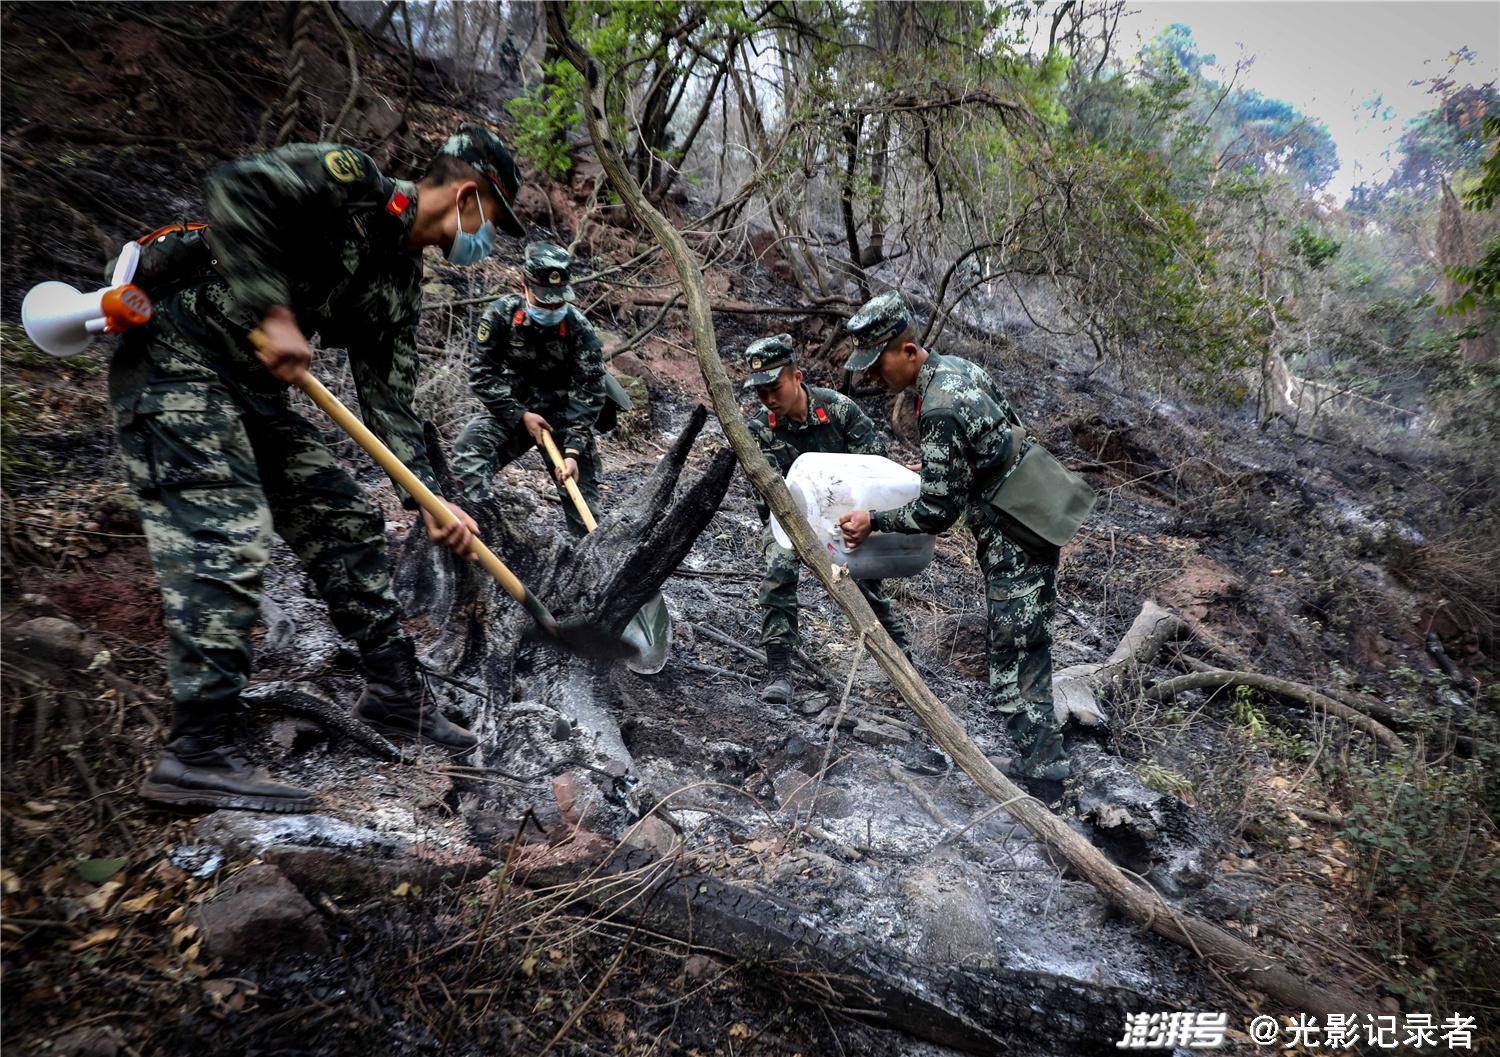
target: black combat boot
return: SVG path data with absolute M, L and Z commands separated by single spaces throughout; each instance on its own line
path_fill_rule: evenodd
M 150 802 L 185 808 L 252 810 L 279 813 L 303 813 L 313 810 L 318 804 L 311 791 L 273 781 L 263 770 L 251 767 L 232 742 L 213 736 L 175 738 L 166 748 L 139 789 L 139 796 Z
M 767 665 L 767 681 L 760 693 L 761 700 L 770 703 L 789 703 L 793 695 L 793 683 L 791 667 L 791 649 L 787 644 L 771 643 L 766 645 Z
M 477 745 L 478 739 L 467 730 L 450 721 L 427 693 L 413 645 L 408 639 L 398 638 L 385 646 L 363 653 L 367 687 L 355 709 L 356 717 L 385 736 L 427 742 L 454 753 L 466 753 Z

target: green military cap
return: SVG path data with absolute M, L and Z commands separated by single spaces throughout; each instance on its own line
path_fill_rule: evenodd
M 439 151 L 439 155 L 451 155 L 472 166 L 488 179 L 502 203 L 501 217 L 496 218 L 498 227 L 514 236 L 524 236 L 527 230 L 514 213 L 513 204 L 521 182 L 520 172 L 507 148 L 496 134 L 478 124 L 463 124 Z
M 794 346 L 792 337 L 788 332 L 760 339 L 750 344 L 746 350 L 746 363 L 751 372 L 743 384 L 746 389 L 774 383 L 783 368 L 794 363 Z
M 527 284 L 539 304 L 552 307 L 574 299 L 574 292 L 571 286 L 571 253 L 552 242 L 532 242 L 525 247 L 522 269 Z
M 846 328 L 853 339 L 855 350 L 847 360 L 845 367 L 847 371 L 864 371 L 874 364 L 889 341 L 904 330 L 912 322 L 912 314 L 899 292 L 891 291 L 872 297 L 848 321 Z

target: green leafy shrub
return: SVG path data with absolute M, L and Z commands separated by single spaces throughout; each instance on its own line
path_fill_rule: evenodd
M 506 104 L 516 120 L 515 144 L 519 153 L 535 174 L 563 178 L 572 170 L 572 158 L 567 137 L 581 122 L 582 75 L 565 60 L 557 59 L 544 65 L 545 78 Z
M 1436 766 L 1421 760 L 1343 761 L 1339 778 L 1349 803 L 1343 835 L 1353 849 L 1355 870 L 1368 913 L 1385 928 L 1379 951 L 1400 977 L 1397 989 L 1422 1007 L 1464 1009 L 1500 991 L 1500 914 L 1496 907 L 1500 886 L 1500 837 L 1486 805 L 1494 806 L 1494 777 L 1500 753 L 1482 748 L 1477 757 Z

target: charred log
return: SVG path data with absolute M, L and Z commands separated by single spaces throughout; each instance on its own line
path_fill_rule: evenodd
M 898 1029 L 918 1038 L 970 1053 L 1114 1053 L 1099 1025 L 1122 1023 L 1126 1011 L 1150 1005 L 1142 994 L 1117 986 L 1083 983 L 1043 972 L 994 967 L 919 964 L 886 946 L 872 944 L 846 931 L 821 927 L 805 908 L 729 883 L 670 860 L 654 860 L 649 853 L 623 847 L 603 854 L 601 863 L 588 872 L 591 883 L 578 885 L 579 898 L 596 910 L 685 942 L 759 964 L 784 981 L 789 994 L 803 995 L 880 1026 Z M 576 883 L 578 863 L 536 867 L 525 879 L 530 886 Z
M 399 555 L 396 588 L 409 614 L 420 617 L 434 633 L 422 651 L 422 662 L 434 678 L 433 692 L 480 737 L 480 746 L 459 783 L 460 806 L 478 816 L 534 812 L 548 821 L 575 823 L 587 817 L 590 830 L 615 833 L 637 813 L 635 765 L 624 743 L 610 700 L 610 660 L 578 655 L 536 629 L 522 609 L 484 571 L 412 537 Z M 706 410 L 698 408 L 649 478 L 614 510 L 606 511 L 595 533 L 572 541 L 561 532 L 560 518 L 530 493 L 504 487 L 470 509 L 484 538 L 564 625 L 587 629 L 602 637 L 617 636 L 684 558 L 721 503 L 735 468 L 733 453 L 721 450 L 692 482 L 679 489 L 682 474 L 706 419 Z M 440 481 L 447 469 L 435 458 Z

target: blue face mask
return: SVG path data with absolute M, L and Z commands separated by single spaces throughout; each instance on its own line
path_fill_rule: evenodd
M 555 326 L 563 320 L 567 310 L 566 304 L 551 308 L 532 304 L 528 302 L 525 306 L 525 311 L 528 317 L 536 324 L 542 326 Z
M 467 233 L 462 228 L 462 202 L 457 206 L 457 228 L 453 242 L 447 254 L 447 260 L 451 263 L 462 266 L 475 264 L 490 255 L 494 247 L 496 232 L 495 226 L 484 214 L 481 198 L 479 205 L 482 222 L 475 233 Z

